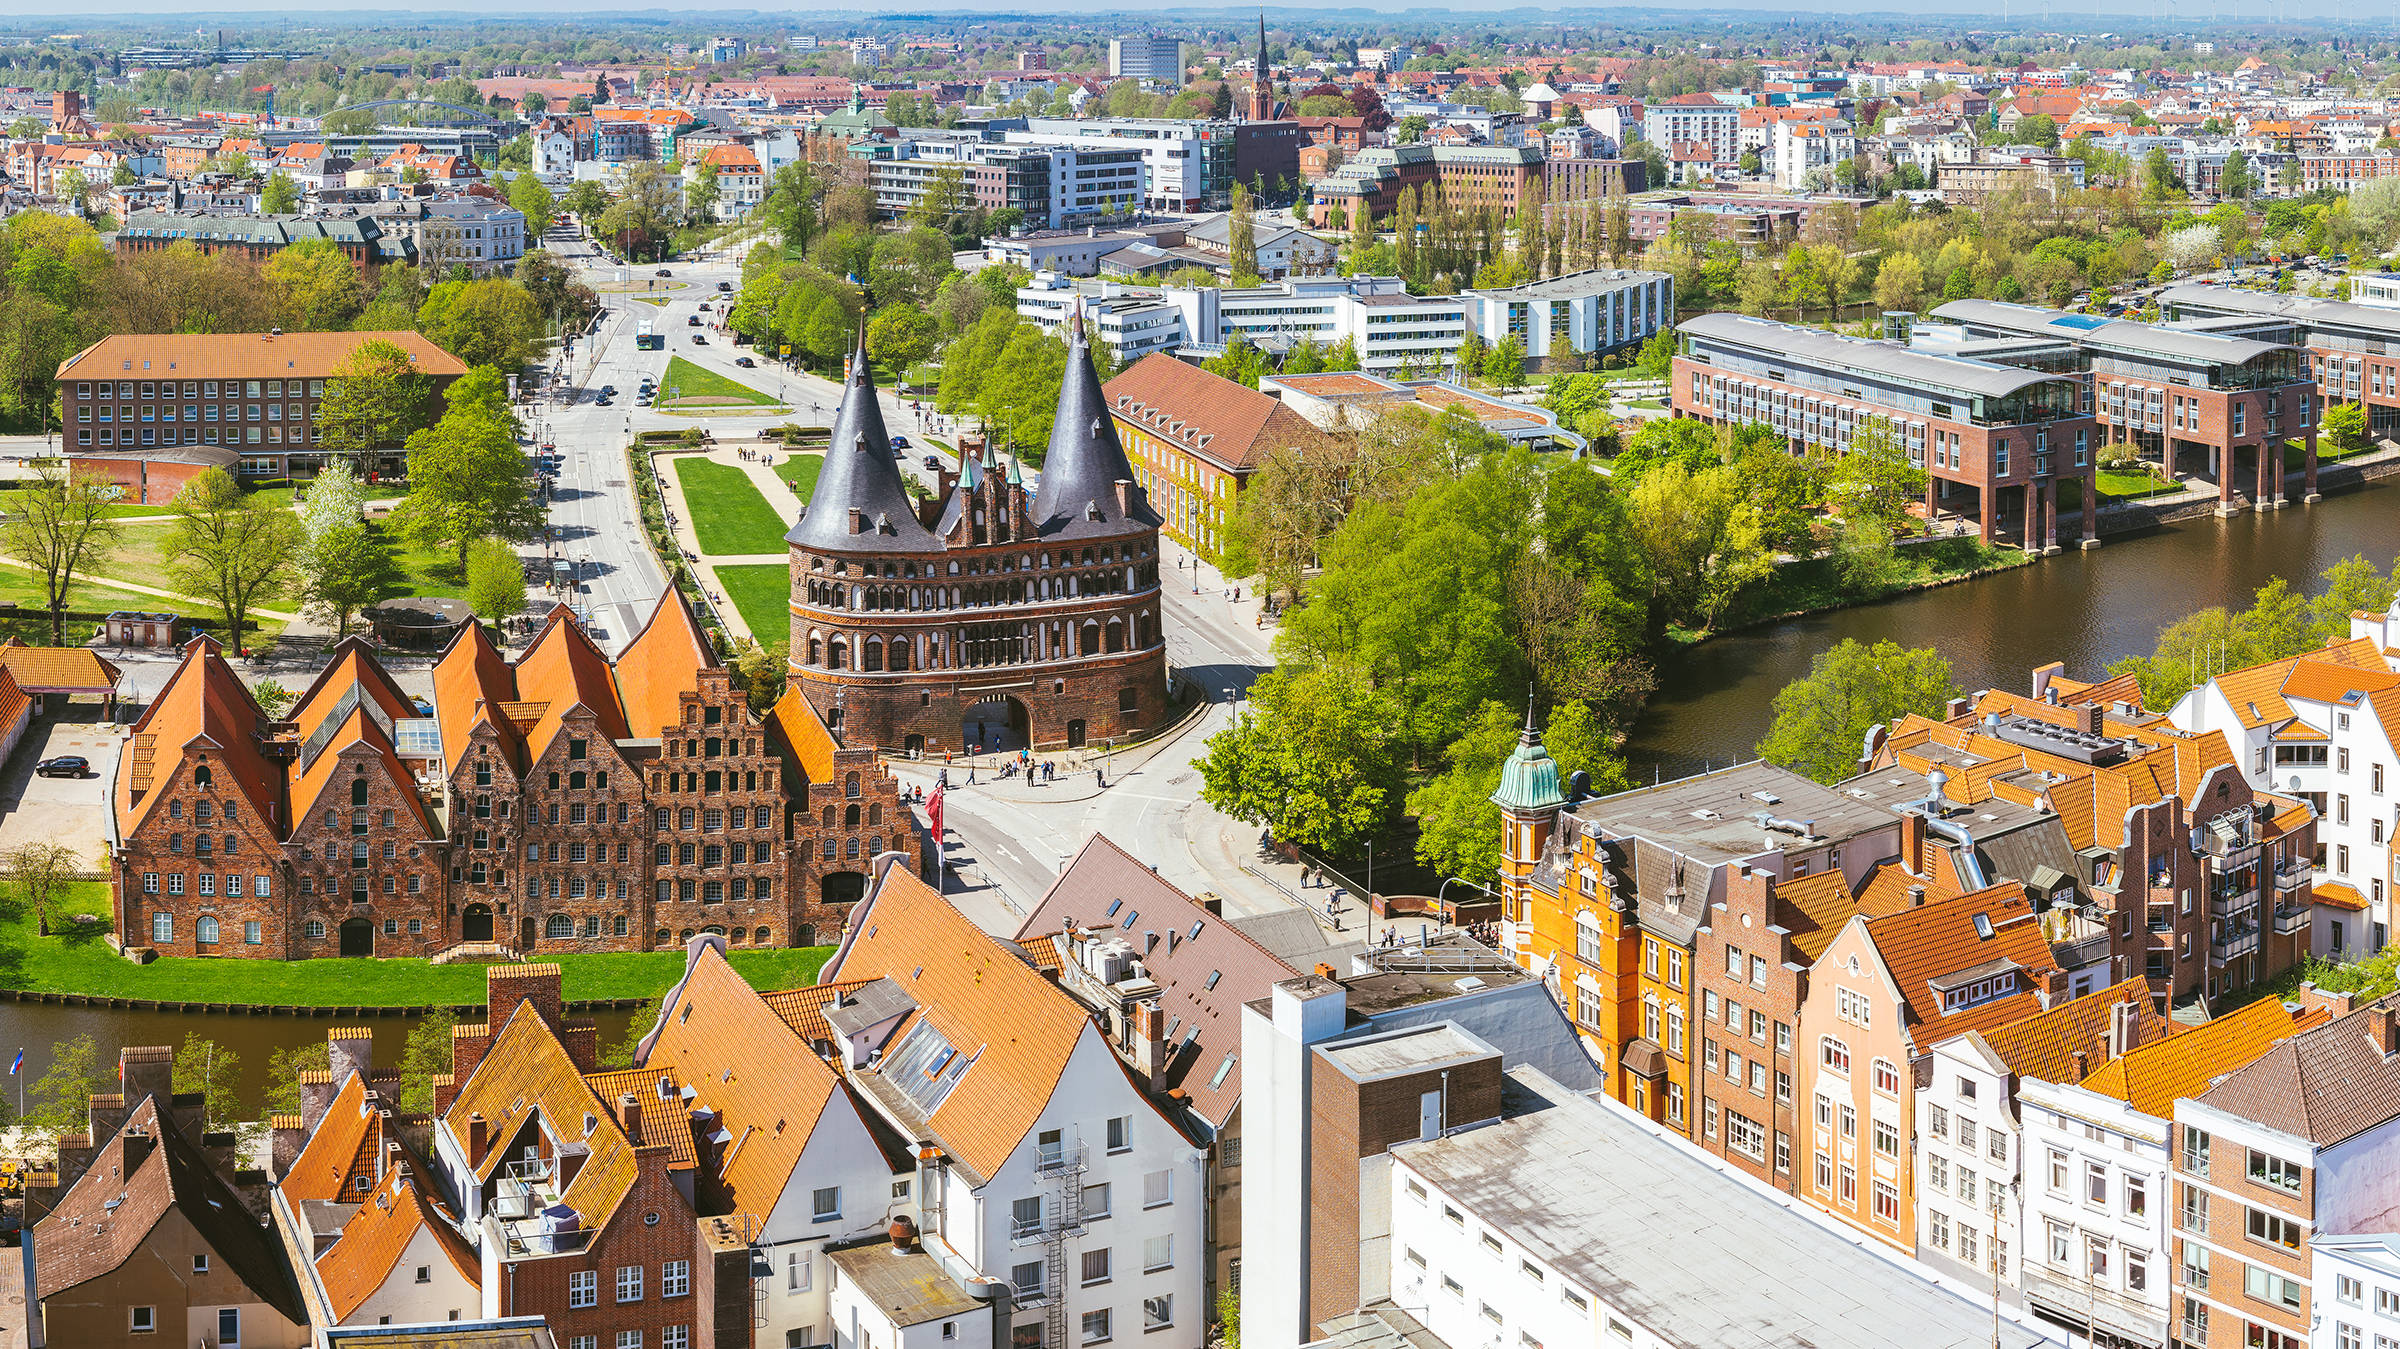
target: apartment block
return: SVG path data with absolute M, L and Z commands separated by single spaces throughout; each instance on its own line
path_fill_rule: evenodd
M 1638 345 L 1674 324 L 1673 279 L 1664 273 L 1616 269 L 1571 272 L 1502 289 L 1469 289 L 1461 295 L 1470 302 L 1468 322 L 1488 346 L 1513 338 L 1531 370 L 1555 369 Z
M 323 467 L 322 430 L 314 420 L 328 380 L 338 377 L 359 347 L 374 341 L 398 346 L 433 384 L 436 400 L 466 368 L 459 360 L 414 332 L 287 333 L 277 330 L 259 334 L 112 336 L 86 347 L 60 364 L 56 378 L 65 451 L 77 467 L 105 476 L 139 504 L 163 505 L 197 474 L 213 466 L 247 477 L 279 477 Z M 363 475 L 400 468 L 401 446 L 375 451 L 359 469 Z
M 1727 102 L 1706 94 L 1686 94 L 1649 105 L 1643 116 L 1642 139 L 1662 148 L 1695 142 L 1706 147 L 1714 163 L 1729 165 L 1739 162 L 1743 111 L 1741 102 Z
M 1138 148 L 1088 145 L 1017 145 L 998 143 L 970 133 L 919 133 L 891 140 L 860 140 L 850 147 L 851 158 L 862 163 L 879 214 L 892 219 L 906 215 L 942 179 L 955 173 L 974 204 L 986 210 L 1017 209 L 1031 228 L 1046 229 L 1133 213 L 1144 203 L 1146 165 Z

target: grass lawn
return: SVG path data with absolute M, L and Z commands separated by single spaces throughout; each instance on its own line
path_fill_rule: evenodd
M 2018 549 L 1986 546 L 1970 536 L 1903 546 L 1897 549 L 1891 573 L 1869 588 L 1859 588 L 1842 575 L 1839 559 L 1829 554 L 1781 565 L 1765 582 L 1741 594 L 1719 625 L 1719 630 L 1774 616 L 1829 606 L 1870 602 L 1923 583 L 1959 576 L 1970 572 L 2020 565 L 2032 559 Z M 1694 640 L 1701 634 L 1670 629 L 1670 639 Z
M 118 956 L 96 932 L 82 940 L 40 936 L 12 894 L 0 916 L 0 984 L 19 989 L 104 996 L 222 1003 L 367 1006 L 480 1005 L 485 997 L 485 967 L 472 962 L 436 967 L 424 958 L 340 959 L 293 961 L 168 957 L 140 967 Z M 673 984 L 685 967 L 682 951 L 543 955 L 562 966 L 568 999 L 650 998 Z M 756 988 L 781 990 L 811 983 L 831 952 L 829 946 L 791 949 L 732 950 L 731 962 Z M 111 898 L 105 883 L 79 883 L 61 912 L 109 915 Z
M 164 504 L 140 504 L 128 502 L 121 502 L 101 507 L 103 515 L 109 518 L 124 518 L 165 514 L 168 509 Z M 14 487 L 0 488 L 0 513 L 19 514 L 23 509 L 16 500 L 16 494 L 23 489 Z
M 407 577 L 406 593 L 413 596 L 464 598 L 464 585 L 455 550 L 447 547 L 427 548 L 411 547 L 397 537 L 385 534 L 385 541 L 391 546 L 394 559 Z
M 822 454 L 795 454 L 789 456 L 775 466 L 776 473 L 804 503 L 809 499 L 821 471 L 823 460 Z
M 678 401 L 700 398 L 723 400 L 747 406 L 768 407 L 777 405 L 775 398 L 676 355 L 671 361 L 664 376 L 659 380 L 660 406 L 662 410 L 669 409 Z
M 742 469 L 695 457 L 680 457 L 673 461 L 686 517 L 691 521 L 703 554 L 716 556 L 785 552 L 784 536 L 790 526 L 770 506 Z
M 2322 440 L 2318 441 L 2318 455 L 2320 463 L 2330 463 L 2363 454 L 2378 448 L 2373 438 L 2362 438 L 2358 444 L 2348 449 L 2336 449 L 2330 441 Z M 2286 469 L 2296 470 L 2305 463 L 2305 451 L 2299 444 L 2287 442 L 2284 453 Z
M 789 620 L 790 570 L 783 564 L 747 564 L 717 568 L 716 573 L 726 597 L 740 613 L 754 636 L 765 646 L 788 640 Z
M 69 610 L 92 612 L 124 610 L 147 612 L 174 612 L 205 620 L 213 630 L 221 630 L 222 617 L 213 605 L 199 601 L 176 601 L 79 579 L 71 588 L 68 601 Z M 20 612 L 9 620 L 8 630 L 35 642 L 34 630 L 38 628 L 39 643 L 47 644 L 46 596 L 40 580 L 18 566 L 0 566 L 0 604 L 15 604 Z M 260 634 L 269 638 L 283 631 L 284 622 L 263 617 L 253 617 Z M 78 644 L 90 635 L 88 628 L 80 632 L 71 624 L 67 633 L 69 644 Z

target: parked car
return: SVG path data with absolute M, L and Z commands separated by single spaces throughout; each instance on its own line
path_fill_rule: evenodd
M 79 756 L 58 756 L 38 763 L 35 770 L 38 776 L 55 777 L 82 778 L 89 774 L 90 766 L 86 758 Z
M 755 363 L 754 359 L 748 356 L 742 356 L 735 359 L 736 366 L 742 368 L 755 368 Z

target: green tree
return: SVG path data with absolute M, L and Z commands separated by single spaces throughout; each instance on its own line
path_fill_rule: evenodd
M 2247 156 L 2238 149 L 2228 155 L 2221 172 L 2221 191 L 2225 197 L 2237 200 L 2245 200 L 2254 192 L 2255 186 Z
M 391 520 L 402 535 L 424 547 L 454 547 L 463 579 L 469 543 L 479 538 L 524 539 L 539 532 L 543 519 L 542 508 L 529 492 L 531 471 L 508 423 L 479 407 L 453 407 L 433 426 L 413 434 L 408 441 L 408 468 L 412 489 Z
M 599 182 L 589 179 L 579 179 L 569 185 L 559 202 L 560 208 L 576 217 L 580 227 L 587 232 L 593 228 L 610 203 L 609 194 Z
M 315 420 L 327 455 L 338 463 L 343 455 L 359 458 L 402 446 L 411 435 L 431 424 L 435 390 L 432 377 L 419 372 L 408 351 L 385 338 L 363 342 L 350 353 L 328 381 Z
M 2055 149 L 2059 145 L 2060 135 L 2055 118 L 2045 114 L 2033 114 L 2019 119 L 2011 138 L 2017 143 L 2042 146 Z
M 776 235 L 787 255 L 804 254 L 817 231 L 823 186 L 806 162 L 794 162 L 783 166 L 776 171 L 760 209 L 761 221 Z
M 1231 726 L 1211 737 L 1200 760 L 1203 799 L 1217 810 L 1249 823 L 1269 826 L 1278 839 L 1325 854 L 1347 857 L 1387 825 L 1401 803 L 1405 771 L 1395 731 L 1405 720 L 1400 708 L 1359 671 L 1333 667 L 1271 670 L 1253 686 L 1249 709 Z
M 765 646 L 748 638 L 736 639 L 732 666 L 736 680 L 745 691 L 752 711 L 763 713 L 772 707 L 784 688 L 788 667 L 788 644 L 780 641 Z
M 1857 774 L 1867 730 L 1911 713 L 1939 717 L 1947 700 L 1960 695 L 1949 662 L 1932 648 L 1906 648 L 1887 640 L 1868 647 L 1852 638 L 1815 657 L 1810 674 L 1785 686 L 1773 699 L 1774 721 L 1756 749 L 1760 757 L 1828 785 Z
M 1254 202 L 1248 189 L 1237 181 L 1232 187 L 1231 204 L 1228 220 L 1228 252 L 1232 275 L 1232 284 L 1237 287 L 1255 286 L 1261 280 L 1257 265 L 1255 214 Z
M 687 221 L 696 225 L 714 221 L 722 195 L 720 168 L 715 162 L 704 161 L 696 167 L 684 190 L 684 202 Z
M 939 343 L 939 329 L 935 320 L 921 309 L 904 305 L 887 305 L 874 316 L 867 327 L 866 340 L 870 357 L 897 375 L 931 355 Z
M 1827 494 L 1846 518 L 1871 520 L 1896 533 L 1905 523 L 1909 506 L 1923 499 L 1929 477 L 1924 469 L 1912 464 L 1891 423 L 1882 417 L 1869 417 L 1859 424 L 1846 451 L 1839 456 L 1830 471 Z
M 1521 734 L 1522 714 L 1496 702 L 1486 702 L 1464 734 L 1447 749 L 1445 770 L 1408 794 L 1407 807 L 1418 823 L 1417 856 L 1440 876 L 1460 878 L 1486 886 L 1496 885 L 1502 844 L 1500 815 L 1490 801 Z M 1562 787 L 1573 772 L 1586 771 L 1596 794 L 1624 791 L 1631 786 L 1613 749 L 1615 735 L 1585 702 L 1571 701 L 1558 705 L 1540 734 L 1545 749 L 1557 765 Z
M 398 1104 L 401 1110 L 413 1113 L 425 1113 L 433 1110 L 436 1079 L 452 1074 L 454 1067 L 452 1033 L 458 1022 L 456 1012 L 448 1008 L 437 1008 L 420 1018 L 410 1030 L 404 1043 L 399 1068 Z
M 250 691 L 253 698 L 259 705 L 263 713 L 271 720 L 279 720 L 296 699 L 297 694 L 271 677 L 261 676 L 250 683 Z
M 1046 450 L 1068 357 L 1066 343 L 1029 323 L 1020 323 L 994 359 L 977 403 L 980 411 L 1004 441 L 1037 465 Z
M 289 175 L 279 170 L 270 175 L 262 188 L 260 210 L 265 214 L 276 215 L 297 213 L 302 197 L 301 189 Z
M 50 931 L 53 924 L 70 916 L 63 909 L 87 863 L 78 851 L 55 842 L 38 840 L 16 846 L 0 854 L 0 875 L 4 875 L 34 919 L 37 930 Z
M 627 175 L 624 192 L 600 214 L 597 224 L 598 232 L 612 241 L 621 255 L 630 259 L 663 256 L 665 243 L 670 239 L 674 223 L 683 217 L 681 177 L 671 164 L 655 161 L 639 162 Z
M 514 372 L 528 360 L 534 343 L 544 335 L 545 319 L 531 294 L 514 280 L 446 281 L 431 288 L 418 314 L 418 331 L 470 366 L 488 365 Z
M 520 172 L 511 179 L 508 190 L 508 203 L 525 217 L 525 228 L 528 238 L 538 241 L 543 238 L 556 216 L 559 204 L 551 190 L 532 172 Z
M 1924 288 L 1924 273 L 1922 263 L 1912 254 L 1903 252 L 1887 256 L 1877 269 L 1873 288 L 1876 304 L 1886 311 L 1916 311 L 1921 307 Z
M 329 238 L 304 239 L 282 249 L 259 268 L 259 277 L 265 284 L 281 326 L 294 331 L 344 331 L 363 308 L 367 297 L 359 273 Z
M 270 1050 L 268 1060 L 268 1083 L 262 1103 L 263 1110 L 270 1118 L 276 1115 L 298 1115 L 302 1113 L 302 1100 L 299 1078 L 303 1073 L 328 1071 L 330 1062 L 329 1045 L 324 1039 Z
M 1348 466 L 1348 456 L 1285 445 L 1270 449 L 1234 500 L 1219 534 L 1222 546 L 1221 565 L 1226 575 L 1254 577 L 1268 593 L 1297 594 L 1303 573 L 1315 564 L 1321 544 L 1342 520 L 1341 480 Z
M 1773 556 L 1766 546 L 1764 522 L 1757 508 L 1750 503 L 1734 469 L 1722 465 L 1692 472 L 1679 462 L 1666 462 L 1642 476 L 1626 495 L 1627 539 L 1644 563 L 1652 596 L 1668 619 L 1711 630 L 1739 591 L 1772 572 Z
M 196 1033 L 189 1031 L 172 1058 L 172 1090 L 179 1095 L 198 1093 L 203 1095 L 203 1127 L 242 1118 L 243 1112 L 238 1097 L 240 1078 L 238 1053 Z
M 55 1044 L 51 1066 L 27 1088 L 27 1105 L 20 1123 L 39 1134 L 56 1134 L 79 1130 L 89 1121 L 90 1097 L 101 1092 L 112 1075 L 104 1071 L 95 1038 L 89 1032 Z
M 1522 384 L 1526 375 L 1522 346 L 1514 335 L 1504 337 L 1489 350 L 1484 359 L 1481 374 L 1487 382 L 1504 389 Z
M 121 533 L 108 511 L 123 494 L 111 480 L 87 470 L 74 470 L 63 460 L 37 460 L 33 465 L 34 477 L 15 492 L 15 512 L 0 521 L 0 552 L 24 565 L 39 582 L 52 620 L 52 644 L 66 645 L 64 612 L 77 575 L 106 561 L 118 545 Z
M 169 505 L 175 517 L 164 550 L 169 575 L 180 590 L 215 603 L 223 617 L 229 644 L 246 648 L 246 620 L 257 599 L 289 582 L 305 536 L 292 512 L 246 493 L 226 470 L 212 466 L 188 481 Z
M 2337 452 L 2345 454 L 2356 450 L 2365 443 L 2368 420 L 2364 406 L 2359 402 L 2335 403 L 2324 410 L 2320 426 L 2320 437 Z
M 470 608 L 487 621 L 496 624 L 523 611 L 528 597 L 523 562 L 512 546 L 500 540 L 481 539 L 468 546 L 465 563 L 466 598 Z
M 298 557 L 302 604 L 321 621 L 333 624 L 338 636 L 347 636 L 356 614 L 404 590 L 408 579 L 377 532 L 362 522 L 330 529 L 304 542 Z

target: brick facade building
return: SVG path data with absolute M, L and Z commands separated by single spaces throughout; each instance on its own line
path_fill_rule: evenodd
M 753 713 L 679 597 L 670 595 L 613 665 L 562 608 L 512 665 L 479 626 L 466 628 L 436 666 L 433 716 L 424 716 L 354 637 L 281 722 L 268 719 L 210 638 L 196 639 L 165 689 L 136 725 L 118 776 L 117 908 L 121 930 L 163 954 L 295 958 L 340 955 L 430 955 L 467 943 L 532 952 L 650 950 L 716 931 L 738 946 L 812 944 L 837 931 L 874 858 L 893 853 L 915 869 L 926 855 L 910 804 L 870 749 L 846 749 L 796 693 L 766 718 Z
M 1119 441 L 1078 322 L 1038 492 L 988 447 L 962 441 L 961 472 L 943 477 L 937 498 L 921 505 L 910 497 L 894 459 L 863 350 L 854 358 L 820 481 L 791 533 L 791 680 L 841 741 L 917 753 L 983 748 L 1071 747 L 1158 727 L 1168 714 L 1165 649 L 1159 618 L 1159 524 Z

